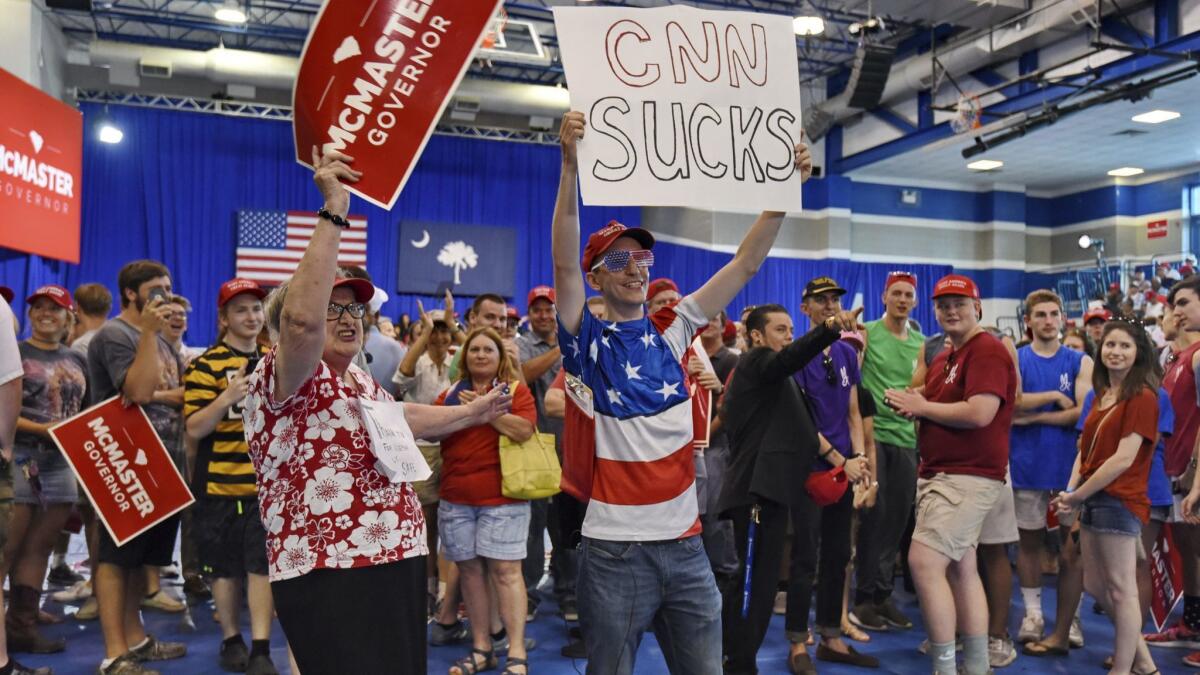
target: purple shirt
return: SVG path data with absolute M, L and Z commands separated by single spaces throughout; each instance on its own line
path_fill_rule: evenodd
M 828 353 L 813 359 L 794 376 L 810 400 L 818 431 L 845 457 L 853 453 L 850 439 L 849 418 L 851 387 L 858 385 L 861 380 L 856 351 L 849 345 L 840 341 L 833 344 Z

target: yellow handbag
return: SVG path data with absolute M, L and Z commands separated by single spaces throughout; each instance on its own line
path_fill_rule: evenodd
M 502 494 L 510 499 L 533 500 L 549 497 L 560 492 L 561 468 L 555 449 L 555 438 L 553 434 L 534 431 L 533 436 L 521 444 L 501 435 L 499 441 L 499 450 L 502 479 Z

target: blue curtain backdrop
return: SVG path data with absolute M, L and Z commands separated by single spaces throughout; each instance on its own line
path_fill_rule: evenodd
M 219 284 L 233 275 L 236 243 L 235 211 L 242 209 L 316 211 L 322 204 L 308 171 L 294 162 L 290 124 L 273 121 L 110 105 L 109 114 L 126 131 L 123 144 L 99 144 L 91 127 L 101 108 L 84 104 L 85 128 L 81 263 L 76 266 L 0 248 L 0 283 L 17 290 L 17 315 L 24 316 L 24 294 L 44 283 L 60 283 L 71 289 L 84 282 L 101 282 L 114 291 L 118 269 L 133 258 L 153 258 L 165 262 L 172 271 L 175 289 L 194 303 L 188 344 L 204 345 L 215 335 L 215 300 Z M 420 234 L 400 232 L 397 222 L 411 220 L 512 227 L 517 231 L 516 305 L 524 312 L 524 297 L 530 287 L 551 282 L 550 225 L 558 181 L 559 149 L 529 144 L 433 136 L 392 213 L 353 199 L 351 212 L 368 216 L 368 269 L 378 285 L 391 292 L 396 284 L 399 243 Z M 835 261 L 771 259 L 731 306 L 733 312 L 745 305 L 773 301 L 797 309 L 805 280 L 821 274 L 831 274 L 854 295 L 862 293 L 868 318 L 878 317 L 885 273 L 898 266 Z M 656 248 L 655 276 L 670 276 L 685 290 L 699 287 L 730 255 L 663 243 Z M 613 218 L 632 226 L 640 223 L 640 208 L 582 208 L 581 219 L 586 233 Z M 384 314 L 415 313 L 417 296 L 393 294 Z M 910 267 L 921 277 L 923 291 L 950 266 L 922 265 Z M 933 325 L 928 302 L 919 305 L 914 316 L 926 327 Z M 441 301 L 422 297 L 428 308 Z M 8 224 L 4 226 L 37 227 L 36 223 Z

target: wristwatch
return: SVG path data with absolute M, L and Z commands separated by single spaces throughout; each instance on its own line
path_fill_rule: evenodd
M 330 221 L 335 225 L 342 228 L 350 228 L 350 222 L 341 216 L 332 213 L 326 208 L 322 207 L 317 213 L 318 217 Z

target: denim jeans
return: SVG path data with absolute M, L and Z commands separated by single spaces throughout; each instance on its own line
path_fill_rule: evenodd
M 664 542 L 620 542 L 584 538 L 581 546 L 577 587 L 579 613 L 588 653 L 587 674 L 592 675 L 630 675 L 633 671 L 636 654 L 644 632 L 652 628 L 663 652 L 669 672 L 675 675 L 721 675 L 721 601 L 701 539 L 698 535 L 681 540 Z

